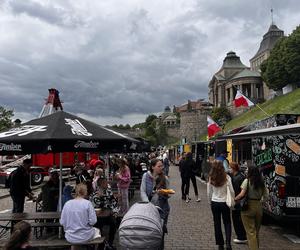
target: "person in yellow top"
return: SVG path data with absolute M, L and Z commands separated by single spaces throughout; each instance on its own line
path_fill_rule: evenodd
M 242 221 L 246 231 L 249 249 L 251 250 L 255 250 L 259 248 L 259 232 L 261 224 L 262 216 L 263 213 L 261 201 L 267 198 L 268 194 L 268 190 L 267 190 L 262 176 L 257 166 L 248 166 L 248 173 L 247 177 L 241 185 L 241 191 L 235 198 L 236 202 L 246 196 L 247 194 L 248 198 L 248 205 L 246 209 L 241 212 Z

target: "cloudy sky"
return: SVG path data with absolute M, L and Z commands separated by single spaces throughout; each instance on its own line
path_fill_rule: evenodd
M 15 117 L 24 121 L 37 117 L 48 94 L 48 88 L 54 87 L 60 91 L 64 109 L 69 112 L 80 115 L 104 125 L 118 123 L 128 123 L 133 124 L 144 121 L 147 114 L 160 112 L 167 105 L 179 105 L 191 99 L 207 98 L 207 86 L 211 77 L 220 67 L 227 52 L 233 50 L 240 56 L 243 63 L 249 66 L 249 60 L 256 52 L 263 35 L 271 23 L 270 10 L 273 6 L 275 23 L 288 34 L 300 23 L 300 1 L 296 0 L 164 0 L 6 0 L 0 0 L 0 105 L 15 110 Z

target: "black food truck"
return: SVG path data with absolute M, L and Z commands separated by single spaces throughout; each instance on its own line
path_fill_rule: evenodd
M 277 219 L 290 219 L 299 223 L 300 219 L 300 123 L 273 127 L 228 135 L 224 135 L 222 139 L 232 140 L 233 147 L 240 144 L 243 141 L 247 141 L 251 143 L 251 160 L 260 170 L 263 175 L 266 185 L 269 191 L 269 198 L 264 204 L 264 212 Z M 242 153 L 237 153 L 236 157 L 237 157 Z

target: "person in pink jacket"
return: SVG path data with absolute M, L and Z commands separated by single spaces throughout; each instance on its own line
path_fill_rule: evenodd
M 131 180 L 131 176 L 129 167 L 127 165 L 127 161 L 124 159 L 120 159 L 118 162 L 119 168 L 118 172 L 116 174 L 116 178 L 118 182 L 117 184 L 120 196 L 121 196 L 121 213 L 124 214 L 128 211 L 129 208 L 128 191 Z

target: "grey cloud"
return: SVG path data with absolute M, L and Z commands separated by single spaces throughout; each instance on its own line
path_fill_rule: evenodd
M 249 64 L 248 60 L 256 51 L 263 34 L 267 30 L 269 23 L 269 16 L 260 16 L 251 9 L 258 6 L 258 1 L 254 0 L 253 7 L 248 3 L 244 6 L 237 1 L 215 1 L 213 6 L 209 1 L 195 1 L 196 4 L 173 15 L 159 19 L 141 3 L 140 9 L 124 2 L 125 9 L 119 12 L 117 5 L 108 16 L 103 15 L 101 8 L 92 1 L 88 1 L 95 10 L 80 6 L 74 7 L 74 1 L 69 1 L 63 6 L 50 2 L 46 5 L 38 2 L 9 0 L 10 9 L 0 10 L 4 31 L 0 39 L 0 104 L 12 107 L 25 117 L 24 113 L 36 115 L 40 112 L 49 87 L 56 87 L 60 92 L 65 110 L 77 114 L 84 114 L 89 117 L 95 117 L 100 121 L 105 121 L 99 117 L 115 118 L 119 121 L 123 119 L 134 119 L 130 114 L 146 114 L 159 112 L 167 105 L 179 105 L 190 99 L 206 98 L 208 81 L 221 66 L 224 58 L 229 50 L 235 50 L 245 64 Z M 291 7 L 285 7 L 280 14 L 285 22 L 289 19 L 288 11 Z M 85 25 L 74 26 L 77 19 Z M 239 14 L 244 12 L 247 6 L 249 13 Z M 33 22 L 37 18 L 44 22 Z M 229 2 L 226 8 L 223 3 Z M 93 15 L 86 15 L 92 11 Z M 235 12 L 239 13 L 233 18 Z
M 82 21 L 67 10 L 57 6 L 52 6 L 48 4 L 41 4 L 37 2 L 29 0 L 23 1 L 15 0 L 11 0 L 7 2 L 13 13 L 17 15 L 24 14 L 28 15 L 32 17 L 37 18 L 45 22 L 56 25 L 70 27 L 75 27 L 83 24 Z

